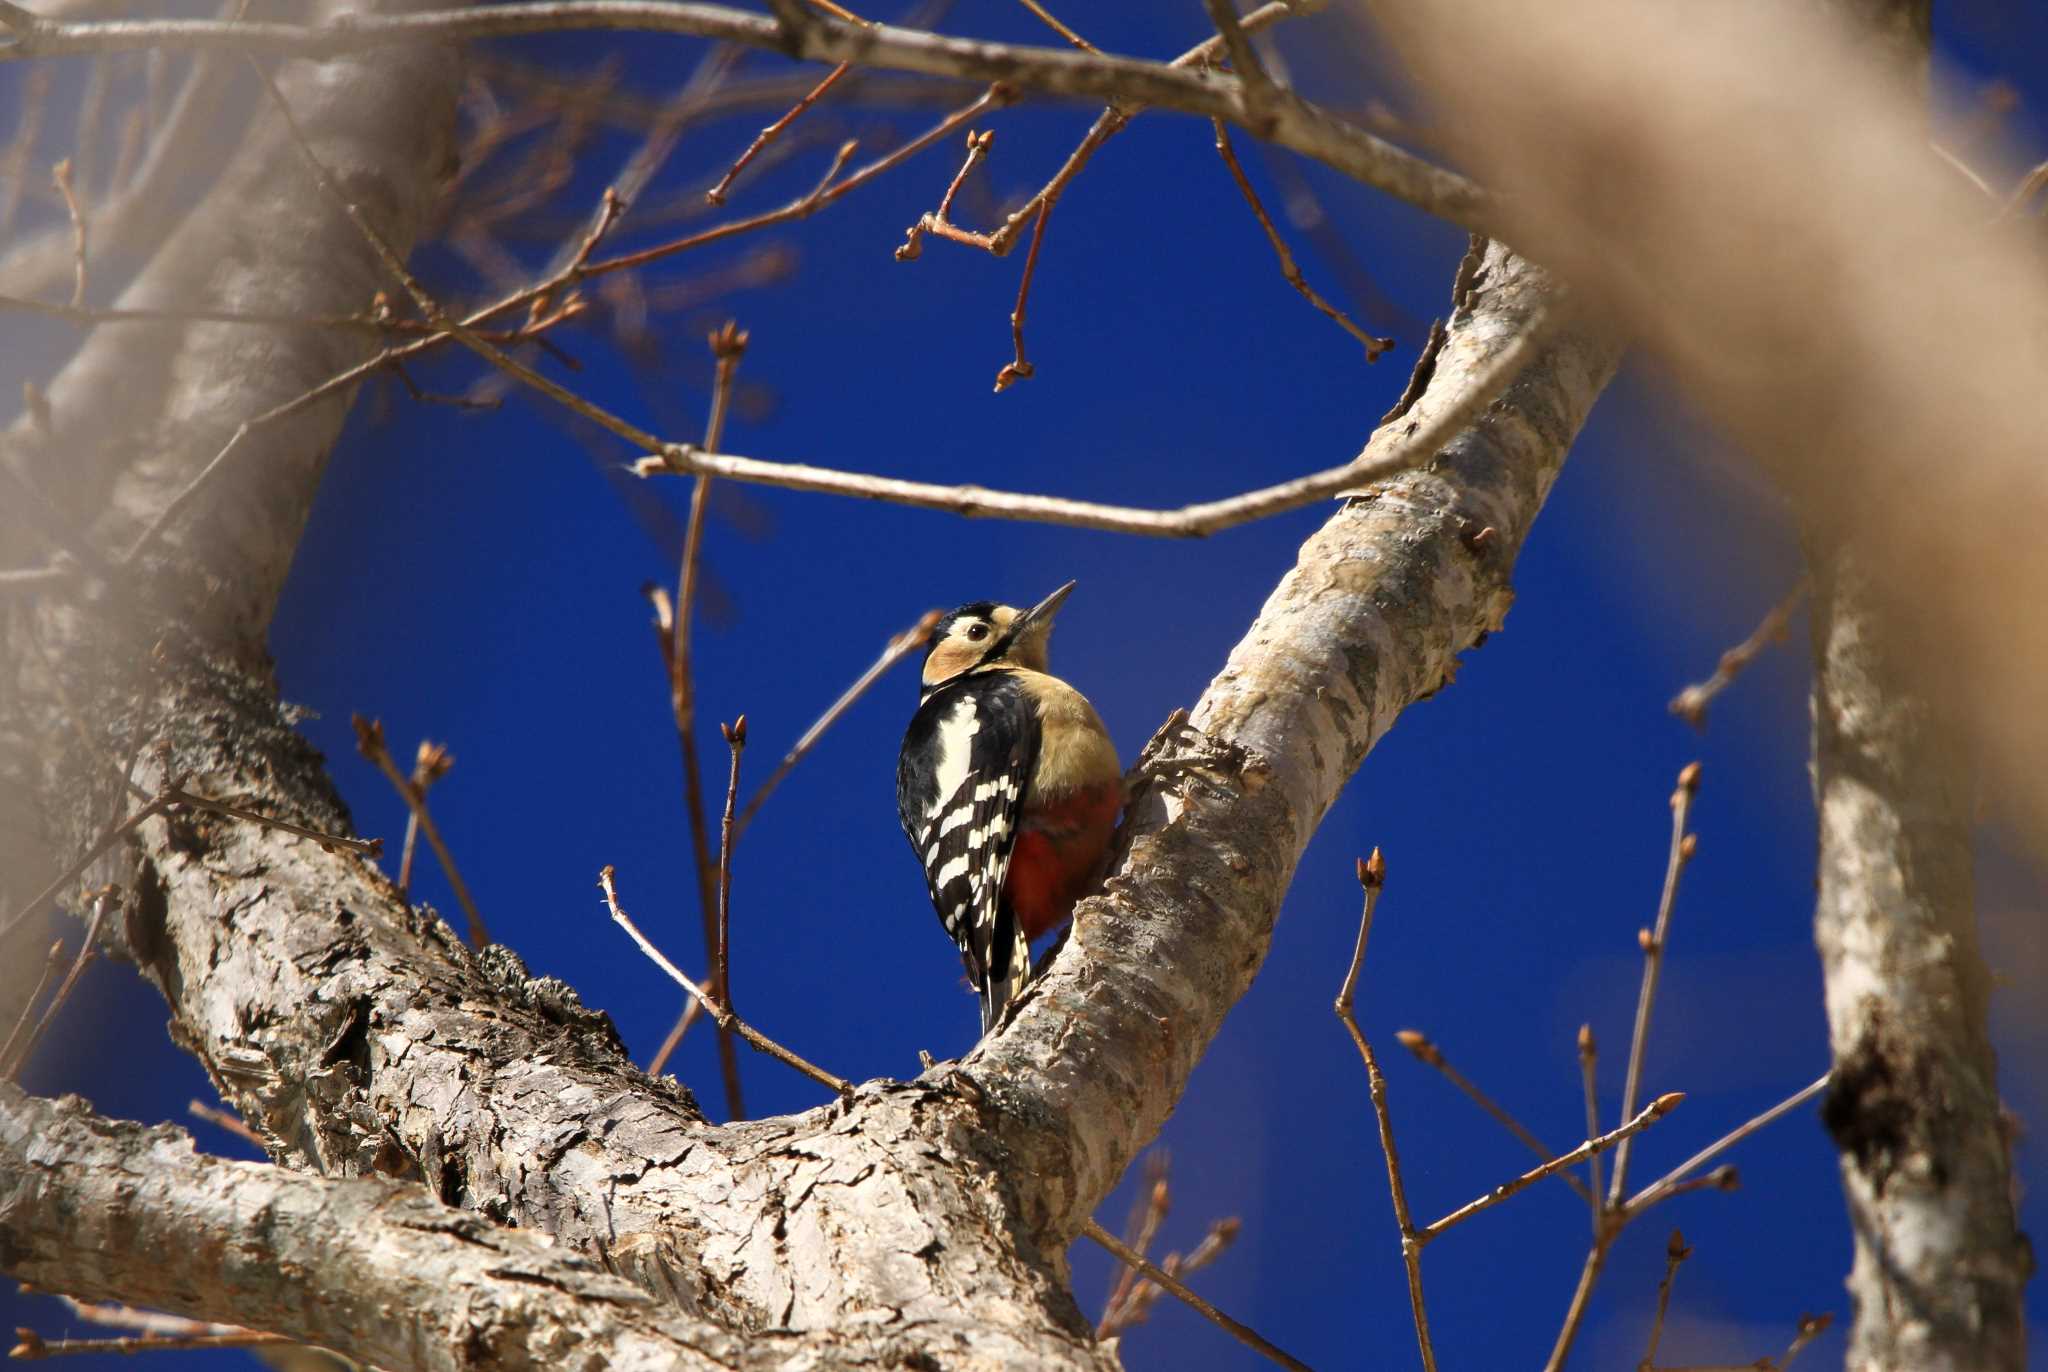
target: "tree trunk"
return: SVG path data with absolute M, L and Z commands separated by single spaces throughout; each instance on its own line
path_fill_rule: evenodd
M 1990 980 L 1976 945 L 1971 853 L 1974 788 L 1965 730 L 1942 706 L 1912 690 L 1898 657 L 1908 650 L 1879 602 L 1857 548 L 1837 544 L 1814 549 L 1814 782 L 1820 817 L 1819 891 L 1814 926 L 1823 964 L 1834 1073 L 1823 1116 L 1838 1146 L 1856 1252 L 1848 1284 L 1856 1306 L 1848 1362 L 1850 1369 L 2017 1369 L 2026 1366 L 2023 1290 L 2032 1262 L 2015 1220 L 2008 1135 L 2000 1107 L 1986 1019 Z
M 1976 941 L 1972 838 L 1977 782 L 1966 723 L 1951 701 L 1924 692 L 1908 669 L 1912 638 L 1881 592 L 1868 547 L 1827 526 L 1825 512 L 1809 510 L 1808 558 L 1813 578 L 1813 765 L 1820 843 L 1815 933 L 1822 959 L 1834 1073 L 1823 1115 L 1837 1146 L 1856 1252 L 1848 1284 L 1855 1307 L 1847 1363 L 1850 1369 L 2020 1369 L 2026 1362 L 2023 1290 L 2032 1261 L 2016 1226 L 2009 1137 L 2002 1114 L 1987 1020 L 1990 980 Z M 1838 0 L 1847 17 L 1871 38 L 1872 56 L 1925 96 L 1930 0 Z

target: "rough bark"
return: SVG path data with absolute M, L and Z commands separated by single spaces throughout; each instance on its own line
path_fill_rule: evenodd
M 1161 1126 L 1226 1013 L 1248 987 L 1270 944 L 1273 920 L 1300 853 L 1346 780 L 1403 709 L 1452 681 L 1460 654 L 1500 627 L 1512 599 L 1508 574 L 1573 437 L 1617 361 L 1617 349 L 1589 334 L 1565 332 L 1487 414 L 1429 467 L 1389 480 L 1352 502 L 1311 539 L 1191 713 L 1169 722 L 1139 760 L 1125 857 L 1100 898 L 1084 904 L 1051 973 L 1036 983 L 1013 1030 L 987 1043 L 968 1061 L 1020 1125 L 1007 1136 L 1046 1184 L 1042 1201 L 1054 1230 L 1069 1233 Z M 1549 300 L 1550 285 L 1537 269 L 1497 244 L 1486 247 L 1460 300 L 1429 386 L 1410 411 L 1381 431 L 1397 435 L 1444 403 Z
M 197 1155 L 183 1131 L 101 1121 L 77 1096 L 44 1103 L 0 1083 L 0 1266 L 23 1280 L 76 1295 L 203 1314 L 350 1351 L 376 1366 L 458 1372 L 484 1364 L 509 1372 L 558 1368 L 563 1349 L 576 1349 L 588 1365 L 622 1369 L 727 1369 L 785 1364 L 786 1348 L 764 1339 L 751 1346 L 710 1324 L 685 1319 L 645 1291 L 535 1234 L 506 1228 L 441 1204 L 417 1187 L 379 1180 L 335 1181 Z
M 174 1032 L 292 1174 L 270 1179 L 280 1204 L 397 1216 L 387 1228 L 331 1224 L 319 1270 L 354 1280 L 372 1243 L 399 1243 L 423 1224 L 457 1238 L 476 1232 L 407 1189 L 343 1185 L 351 1177 L 421 1183 L 442 1202 L 588 1250 L 680 1310 L 681 1326 L 599 1291 L 587 1270 L 562 1268 L 553 1298 L 604 1308 L 507 1321 L 509 1348 L 582 1358 L 711 1324 L 740 1340 L 739 1366 L 772 1355 L 845 1364 L 1113 1368 L 1063 1286 L 1062 1248 L 1170 1112 L 1194 1064 L 1263 959 L 1294 862 L 1343 783 L 1404 706 L 1449 682 L 1459 653 L 1501 625 L 1513 562 L 1575 433 L 1615 363 L 1611 344 L 1566 331 L 1438 462 L 1347 502 L 1312 540 L 1203 700 L 1148 748 L 1120 865 L 1014 1023 L 962 1065 L 910 1083 L 868 1082 L 847 1102 L 780 1119 L 713 1128 L 682 1089 L 634 1069 L 605 1020 L 498 948 L 472 955 L 431 913 L 411 908 L 371 863 L 272 828 L 206 813 L 151 819 L 106 870 L 130 891 L 119 941 L 171 1004 Z M 349 827 L 316 756 L 296 735 L 269 682 L 259 640 L 339 414 L 272 439 L 175 533 L 131 613 L 92 603 L 15 612 L 6 711 L 18 769 L 59 852 L 105 824 L 113 808 L 110 751 L 145 791 L 166 778 L 323 831 Z M 98 336 L 57 387 L 59 426 L 97 458 L 69 474 L 44 445 L 23 448 L 26 469 L 106 547 L 142 528 L 244 416 L 314 380 L 353 357 L 330 334 L 250 344 L 247 335 L 182 329 L 164 361 L 124 380 L 122 340 Z M 165 1138 L 87 1121 L 71 1113 L 61 1136 L 164 1168 L 162 1190 L 108 1189 L 90 1167 L 57 1171 L 0 1153 L 0 1265 L 57 1288 L 112 1289 L 119 1261 L 46 1232 L 68 1205 L 79 1235 L 141 1232 L 205 1245 L 246 1223 L 217 1164 L 184 1158 Z M 324 153 L 352 173 L 351 192 L 406 227 L 426 179 L 412 117 L 352 109 L 351 90 L 403 107 L 379 82 L 373 81 L 302 67 L 287 95 L 332 94 Z M 464 1324 L 430 1302 L 411 1351 L 374 1320 L 358 1334 L 336 1311 L 361 1290 L 266 1314 L 224 1282 L 163 1296 L 187 1313 L 278 1329 L 387 1366 L 441 1367 L 465 1357 Z M 1475 260 L 1430 383 L 1396 431 L 1456 398 L 1550 292 L 1537 270 L 1494 245 Z M 359 251 L 328 239 L 319 271 L 287 251 L 281 281 L 229 256 L 212 289 L 303 288 L 302 298 L 228 301 L 311 312 L 344 308 L 375 282 Z M 297 233 L 327 232 L 330 211 L 308 187 L 233 216 L 251 255 Z M 89 420 L 91 394 L 147 381 L 155 401 L 103 434 Z M 277 191 L 290 151 L 259 135 L 241 189 Z M 7 1131 L 57 1126 L 40 1105 L 7 1103 Z M 254 232 L 246 217 L 275 210 L 291 233 Z M 75 705 L 95 744 L 63 725 Z M 449 1258 L 463 1284 L 490 1276 Z
M 1820 822 L 1819 888 L 1814 927 L 1822 959 L 1834 1074 L 1823 1116 L 1836 1141 L 1856 1249 L 1848 1286 L 1856 1305 L 1847 1366 L 1858 1369 L 2018 1369 L 2026 1364 L 2023 1288 L 2032 1268 L 2030 1250 L 2016 1228 L 2010 1160 L 1986 1018 L 1990 985 L 1975 937 L 1971 847 L 1974 790 L 1966 731 L 1957 719 L 1907 686 L 1897 625 L 1882 611 L 1857 551 L 1837 545 L 1813 556 L 1815 681 L 1813 767 Z
M 1914 639 L 1880 589 L 1866 546 L 1840 533 L 1826 511 L 1810 510 L 1808 552 L 1814 590 L 1813 776 L 1819 815 L 1819 866 L 1814 936 L 1821 955 L 1834 1071 L 1823 1115 L 1836 1143 L 1856 1252 L 1847 1285 L 1855 1305 L 1847 1364 L 1852 1369 L 2018 1369 L 2025 1366 L 2024 1288 L 2032 1258 L 2017 1228 L 2009 1148 L 1988 1032 L 1990 979 L 1976 940 L 1972 837 L 1977 782 L 1968 727 L 1952 702 L 1922 691 L 1906 666 Z M 1839 0 L 1844 13 L 1870 41 L 1872 57 L 1925 97 L 1930 0 Z

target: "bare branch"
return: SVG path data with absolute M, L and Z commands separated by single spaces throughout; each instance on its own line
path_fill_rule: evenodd
M 1621 1208 L 1626 1215 L 1632 1217 L 1671 1195 L 1695 1170 L 1759 1130 L 1813 1098 L 1828 1086 L 1832 1073 L 1824 1073 L 1820 1078 L 1778 1104 L 1759 1114 L 1698 1152 L 1670 1172 L 1629 1199 Z M 1716 1179 L 1710 1185 L 1725 1186 L 1725 1180 Z
M 729 167 L 719 182 L 706 192 L 705 199 L 711 205 L 723 204 L 734 182 L 753 161 L 798 118 L 819 100 L 852 69 L 850 64 L 843 62 L 833 68 L 783 115 L 764 128 Z
M 1672 828 L 1664 882 L 1653 928 L 1638 935 L 1645 961 L 1623 1090 L 1621 1110 L 1624 1119 L 1633 1113 L 1640 1083 L 1651 1015 L 1656 998 L 1669 924 L 1683 870 L 1696 847 L 1687 829 L 1691 806 L 1699 788 L 1700 764 L 1694 761 L 1682 769 L 1670 801 Z M 1616 1206 L 1624 1195 L 1630 1148 L 1625 1139 L 1616 1154 L 1608 1197 L 1609 1208 Z
M 1273 141 L 1462 227 L 1485 232 L 1491 228 L 1487 197 L 1465 178 L 1422 160 L 1290 93 L 1275 88 L 1267 110 L 1251 110 L 1241 83 L 1183 71 L 1165 64 L 1069 50 L 978 42 L 878 24 L 866 26 L 813 18 L 795 35 L 778 19 L 687 0 L 544 0 L 467 10 L 358 15 L 346 26 L 309 26 L 251 21 L 155 20 L 40 23 L 0 50 L 0 59 L 139 50 L 234 50 L 317 57 L 395 43 L 434 42 L 584 30 L 647 31 L 707 37 L 761 48 L 794 49 L 805 59 L 998 82 L 1050 94 L 1146 105 L 1245 124 Z
M 713 981 L 722 1003 L 731 1007 L 729 933 L 732 858 L 736 835 L 734 819 L 741 757 L 746 741 L 746 717 L 742 713 L 731 726 L 721 724 L 721 731 L 730 752 L 729 781 L 722 818 L 718 876 L 717 931 Z
M 1577 1044 L 1585 1109 L 1587 1135 L 1591 1137 L 1600 1131 L 1596 1084 L 1597 1066 L 1597 1044 L 1589 1023 L 1581 1026 L 1577 1039 Z M 1600 1156 L 1596 1154 L 1589 1161 L 1590 1188 L 1585 1192 L 1597 1231 L 1601 1221 L 1602 1166 Z
M 1685 1244 L 1682 1233 L 1674 1228 L 1667 1244 L 1667 1263 L 1663 1277 L 1659 1284 L 1655 1312 L 1641 1368 L 1646 1372 L 1653 1369 L 1666 1318 L 1671 1290 L 1679 1267 L 1691 1254 L 1692 1250 Z
M 1036 370 L 1025 358 L 1023 329 L 1027 305 L 1047 222 L 1055 201 L 1049 198 L 1041 204 L 1030 242 L 1014 308 L 1010 318 L 1013 338 L 1013 360 L 998 371 L 993 390 L 999 393 L 1018 380 L 1030 378 Z
M 1396 1033 L 1397 1040 L 1422 1062 L 1436 1070 L 1544 1162 L 1554 1160 L 1558 1155 L 1481 1088 L 1450 1064 L 1438 1045 L 1417 1030 L 1401 1030 Z M 1563 1179 L 1586 1200 L 1591 1201 L 1594 1194 L 1575 1176 L 1566 1172 Z M 1599 1135 L 1598 1121 L 1594 1118 L 1586 1136 L 1593 1137 Z M 1597 1165 L 1597 1153 L 1592 1161 Z
M 0 1070 L 12 1059 L 16 1044 L 28 1026 L 37 1005 L 55 974 L 62 957 L 64 946 L 61 939 L 53 942 L 37 980 L 23 1004 L 20 1014 L 5 1040 L 0 1042 Z
M 408 808 L 410 819 L 399 887 L 404 890 L 410 872 L 413 826 L 425 834 L 465 914 L 471 946 L 480 948 L 491 941 L 487 927 L 428 808 L 424 786 L 400 771 L 389 753 L 381 723 L 355 714 L 352 719 L 359 752 L 382 772 Z
M 1308 285 L 1292 253 L 1254 190 L 1237 157 L 1224 123 L 1217 119 L 1213 124 L 1217 149 L 1242 196 L 1248 203 L 1278 258 L 1283 276 L 1309 303 L 1364 345 L 1367 362 L 1373 362 L 1393 346 L 1393 339 L 1372 336 L 1353 323 L 1348 316 Z M 1229 0 L 1211 0 L 1212 5 L 1228 6 Z
M 1084 1227 L 1083 1233 L 1118 1259 L 1169 1292 L 1240 1341 L 1274 1362 L 1295 1372 L 1311 1372 L 1307 1365 L 1280 1349 L 1255 1331 L 1224 1314 L 1177 1279 L 1110 1234 L 1091 1218 Z
M 70 995 L 83 971 L 98 954 L 97 940 L 109 898 L 103 893 L 93 900 L 91 913 L 80 949 L 35 1026 L 12 1057 L 0 1061 L 0 1082 L 12 1083 L 16 1081 Z M 13 1034 L 9 1035 L 9 1046 L 13 1044 Z
M 1686 686 L 1668 705 L 1669 712 L 1697 728 L 1704 728 L 1706 709 L 1766 647 L 1783 639 L 1789 618 L 1807 591 L 1807 582 L 1803 577 L 1792 591 L 1773 607 L 1747 638 L 1722 654 L 1712 675 L 1706 680 Z
M 1364 1065 L 1385 1163 L 1407 1280 L 1413 1322 L 1424 1372 L 1435 1372 L 1436 1365 L 1426 1311 L 1420 1267 L 1422 1241 L 1412 1220 L 1386 1097 L 1386 1083 L 1370 1044 L 1359 1028 L 1353 1010 L 1354 993 L 1366 950 L 1375 908 L 1384 885 L 1386 865 L 1377 846 L 1369 858 L 1357 862 L 1357 875 L 1364 894 L 1363 910 L 1354 950 L 1354 955 L 1335 1002 L 1335 1012 L 1351 1036 Z
M 53 168 L 52 179 L 66 206 L 73 236 L 74 282 L 70 305 L 75 309 L 82 307 L 86 296 L 88 276 L 87 257 L 88 242 L 86 221 L 72 184 L 71 163 L 69 158 L 59 160 Z
M 1465 379 L 1465 386 L 1420 421 L 1406 415 L 1376 430 L 1361 456 L 1341 466 L 1227 498 L 1165 510 L 1149 510 L 1046 496 L 901 480 L 701 451 L 685 445 L 659 445 L 658 456 L 639 460 L 635 473 L 721 476 L 744 483 L 870 499 L 975 517 L 994 517 L 1159 537 L 1199 537 L 1350 493 L 1427 462 L 1511 385 L 1550 334 L 1553 316 L 1538 311 L 1517 335 Z
M 1684 1100 L 1684 1093 L 1672 1092 L 1655 1098 L 1639 1114 L 1617 1129 L 1583 1143 L 1568 1153 L 1514 1178 L 1419 1231 L 1418 1240 L 1425 1244 L 1450 1228 L 1507 1199 L 1546 1177 L 1552 1176 L 1634 1136 L 1658 1121 Z
M 707 991 L 683 973 L 646 938 L 618 904 L 614 883 L 614 869 L 607 865 L 600 873 L 599 883 L 612 917 L 627 933 L 644 954 L 704 1008 L 722 1028 L 730 1028 L 757 1050 L 775 1058 L 844 1097 L 852 1091 L 850 1083 L 812 1064 L 761 1034 L 718 1003 Z
M 91 1339 L 43 1339 L 31 1329 L 17 1329 L 17 1342 L 8 1354 L 10 1359 L 29 1360 L 83 1354 L 132 1354 L 144 1352 L 259 1347 L 294 1342 L 285 1336 L 244 1330 L 230 1333 L 160 1334 Z
M 657 601 L 657 630 L 666 629 L 665 652 L 673 720 L 682 759 L 685 799 L 706 957 L 711 966 L 711 991 L 715 999 L 729 1004 L 720 949 L 717 882 L 713 866 L 700 760 L 696 742 L 695 683 L 691 629 L 700 566 L 703 531 L 708 510 L 710 477 L 700 475 L 693 483 L 678 574 L 677 591 L 667 626 L 659 623 L 660 605 Z M 706 431 L 707 446 L 721 441 L 737 368 L 749 336 L 729 320 L 706 340 L 714 357 L 716 373 Z M 731 1028 L 720 1022 L 719 1056 L 729 1118 L 745 1119 L 746 1113 L 740 1073 Z M 678 1042 L 686 1025 L 680 1017 L 670 1036 Z
M 269 1145 L 263 1137 L 232 1112 L 210 1106 L 194 1098 L 188 1102 L 187 1113 L 194 1117 L 232 1134 L 261 1149 L 268 1151 Z
M 737 821 L 736 832 L 743 832 L 756 813 L 776 788 L 818 741 L 876 682 L 896 665 L 925 645 L 944 612 L 936 609 L 927 612 L 915 624 L 893 636 L 881 654 L 826 710 L 796 741 L 774 771 L 754 792 Z

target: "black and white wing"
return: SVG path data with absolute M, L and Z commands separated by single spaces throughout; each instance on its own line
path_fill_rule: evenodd
M 1019 684 L 1007 673 L 984 673 L 944 686 L 926 698 L 909 726 L 899 759 L 898 800 L 900 822 L 924 869 L 934 909 L 961 952 L 968 973 L 981 994 L 984 1033 L 993 1025 L 1029 975 L 1029 950 L 1022 929 L 1002 895 L 1025 789 L 1036 763 L 1039 738 L 1037 714 Z

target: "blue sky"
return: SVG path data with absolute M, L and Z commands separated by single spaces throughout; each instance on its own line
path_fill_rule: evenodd
M 1362 1071 L 1330 1008 L 1358 921 L 1353 859 L 1380 845 L 1391 872 L 1359 994 L 1359 1020 L 1382 1054 L 1415 1209 L 1436 1216 L 1524 1167 L 1518 1145 L 1394 1044 L 1395 1029 L 1418 1027 L 1556 1147 L 1584 1134 L 1573 1035 L 1589 1021 L 1602 1044 L 1602 1114 L 1613 1122 L 1640 966 L 1634 933 L 1654 912 L 1677 769 L 1701 759 L 1697 858 L 1680 895 L 1644 1085 L 1689 1096 L 1636 1150 L 1641 1181 L 1820 1074 L 1828 1056 L 1810 928 L 1814 825 L 1806 775 L 1805 618 L 1692 731 L 1663 708 L 1797 580 L 1797 556 L 1771 498 L 1652 379 L 1629 372 L 1602 401 L 1523 554 L 1507 628 L 1470 656 L 1454 688 L 1410 710 L 1357 776 L 1305 855 L 1268 960 L 1159 1141 L 1172 1155 L 1175 1203 L 1162 1244 L 1190 1247 L 1214 1217 L 1242 1216 L 1242 1238 L 1198 1283 L 1215 1301 L 1319 1368 L 1412 1363 L 1405 1288 Z M 1352 307 L 1367 276 L 1397 350 L 1377 365 L 1287 288 L 1197 121 L 1141 118 L 1059 202 L 1041 259 L 1027 329 L 1036 378 L 993 396 L 1020 265 L 935 241 L 907 265 L 890 254 L 954 173 L 958 147 L 932 151 L 804 225 L 653 268 L 649 286 L 709 276 L 769 240 L 795 250 L 794 279 L 661 320 L 662 361 L 630 365 L 599 328 L 562 337 L 584 371 L 557 376 L 670 438 L 696 439 L 706 403 L 703 333 L 728 315 L 752 333 L 729 451 L 868 471 L 1154 505 L 1212 497 L 1342 461 L 1401 389 L 1431 317 L 1443 313 L 1463 235 L 1307 168 L 1355 260 L 1333 260 L 1290 231 L 1309 279 Z M 683 484 L 622 481 L 619 448 L 524 395 L 485 415 L 414 404 L 388 382 L 359 402 L 329 472 L 272 634 L 283 693 L 302 706 L 364 833 L 398 839 L 404 809 L 351 744 L 350 713 L 381 717 L 400 754 L 430 736 L 457 758 L 432 803 L 494 936 L 610 1012 L 643 1062 L 677 1011 L 675 991 L 605 920 L 594 877 L 609 862 L 639 923 L 689 969 L 702 965 L 675 744 L 640 584 L 672 579 Z M 1192 704 L 1326 509 L 1312 509 L 1194 543 L 1001 524 L 785 492 L 718 487 L 706 542 L 709 595 L 698 642 L 703 750 L 721 772 L 717 720 L 748 714 L 750 783 L 920 611 L 982 597 L 1021 602 L 1078 579 L 1054 641 L 1054 665 L 1094 698 L 1128 760 L 1174 707 Z M 976 1015 L 892 812 L 894 752 L 916 694 L 909 668 L 880 684 L 781 787 L 736 852 L 734 995 L 761 1028 L 845 1077 L 900 1076 L 971 1045 Z M 1802 1311 L 1846 1312 L 1848 1246 L 1831 1146 L 1809 1108 L 1739 1149 L 1742 1190 L 1678 1198 L 1630 1231 L 1609 1261 L 1574 1366 L 1635 1364 L 1672 1225 L 1695 1246 L 1675 1293 L 1665 1361 L 1748 1361 L 1781 1351 Z M 1584 1206 L 1553 1182 L 1431 1246 L 1424 1274 L 1444 1365 L 1526 1364 L 1547 1352 L 1585 1251 Z M 206 1081 L 163 1037 L 161 1005 L 122 968 L 99 967 L 29 1078 L 38 1091 L 83 1090 L 110 1114 L 176 1120 Z M 2006 1097 L 2023 1122 L 2048 1108 L 2048 1025 L 2027 987 L 2043 959 L 2038 882 L 1986 832 L 1982 898 Z M 2037 158 L 2048 19 L 1984 4 L 1944 7 L 1939 38 L 1965 93 L 2002 78 L 2022 93 L 2006 131 Z M 1029 193 L 1087 127 L 1091 110 L 1026 108 L 1004 114 L 981 183 L 997 201 Z M 1124 1345 L 1132 1369 L 1265 1365 L 1167 1301 Z M 1298 79 L 1328 99 L 1362 104 L 1358 41 L 1320 19 L 1287 41 Z M 1083 26 L 1103 46 L 1168 56 L 1202 34 L 1199 6 L 1143 6 Z M 814 1085 L 753 1056 L 743 1061 L 749 1108 L 767 1114 L 819 1103 Z M 696 60 L 688 44 L 633 38 L 624 82 L 652 93 Z M 815 147 L 735 198 L 740 214 L 782 203 L 822 169 Z M 686 143 L 675 165 L 692 176 L 731 157 L 759 121 L 735 120 Z M 588 205 L 632 144 L 613 136 L 591 148 L 562 205 Z M 712 1036 L 693 1031 L 671 1069 L 719 1110 Z M 2040 1150 L 2022 1138 L 2023 1228 L 2044 1229 Z M 1092 1315 L 1113 1274 L 1086 1244 L 1075 1250 L 1076 1294 Z M 1039 40 L 1008 11 L 972 6 L 950 28 Z M 863 138 L 918 129 L 930 112 L 836 115 Z M 463 357 L 418 368 L 426 388 L 456 391 L 476 376 Z M 56 1306 L 2 1296 L 13 1322 L 64 1332 Z M 418 265 L 447 290 L 472 284 L 452 253 L 429 248 Z M 548 61 L 588 67 L 611 45 L 584 39 L 548 44 Z M 420 896 L 458 918 L 446 881 L 423 856 Z M 1282 198 L 1260 154 L 1248 165 L 1272 205 Z M 1805 1356 L 1839 1362 L 1839 1328 Z M 659 241 L 626 218 L 620 244 Z

